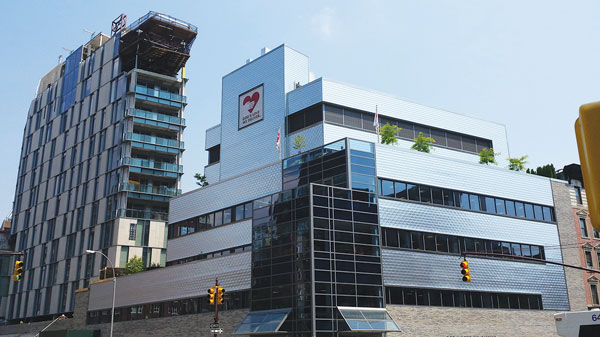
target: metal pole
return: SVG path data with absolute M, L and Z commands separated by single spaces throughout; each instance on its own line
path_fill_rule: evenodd
M 216 288 L 214 289 L 217 290 L 215 305 L 215 324 L 218 324 L 218 288 Z M 218 278 L 216 278 L 215 281 L 215 285 L 218 287 Z M 217 337 L 217 333 L 214 333 L 214 337 Z
M 113 336 L 114 318 L 115 302 L 116 292 L 116 276 L 114 266 L 112 262 L 108 257 L 108 256 L 103 253 L 99 251 L 94 251 L 95 253 L 99 253 L 107 259 L 111 266 L 113 274 L 113 294 L 112 303 L 111 318 L 110 333 L 110 337 L 112 337 Z
M 49 324 L 40 331 L 35 335 L 34 336 L 34 337 L 38 337 L 40 334 L 42 332 L 49 328 L 49 327 L 57 321 L 60 320 L 66 319 L 66 316 L 63 314 L 61 315 L 55 319 Z

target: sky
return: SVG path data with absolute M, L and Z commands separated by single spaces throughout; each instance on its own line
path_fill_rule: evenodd
M 194 173 L 202 171 L 208 160 L 204 147 L 204 131 L 220 122 L 221 76 L 243 65 L 246 59 L 259 57 L 261 47 L 273 48 L 283 43 L 309 56 L 310 68 L 314 75 L 391 94 L 406 100 L 499 123 L 506 126 L 511 158 L 529 155 L 527 168 L 552 163 L 558 168 L 579 161 L 573 126 L 580 104 L 600 100 L 600 36 L 600 1 L 476 0 L 435 1 L 431 0 L 359 1 L 143 1 L 33 1 L 4 1 L 0 2 L 2 41 L 0 52 L 0 90 L 2 122 L 0 126 L 0 154 L 4 164 L 0 168 L 0 218 L 8 216 L 12 209 L 23 131 L 29 106 L 34 97 L 38 81 L 58 63 L 58 59 L 89 40 L 91 32 L 110 34 L 111 21 L 124 12 L 131 23 L 151 10 L 167 14 L 196 25 L 199 31 L 186 67 L 188 104 L 186 114 L 183 192 L 195 188 Z M 508 152 L 499 155 L 499 166 L 507 166 Z

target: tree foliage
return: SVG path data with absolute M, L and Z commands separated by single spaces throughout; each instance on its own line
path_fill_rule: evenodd
M 526 172 L 529 173 L 547 177 L 552 178 L 557 178 L 556 171 L 556 170 L 553 164 L 552 163 L 539 167 L 538 166 L 535 170 L 533 169 L 527 169 Z
M 494 148 L 483 148 L 478 154 L 480 158 L 479 163 L 488 165 L 491 163 L 497 165 L 497 163 L 495 159 L 495 156 L 500 155 L 500 153 L 495 153 L 493 149 Z
M 419 135 L 414 140 L 415 143 L 412 145 L 411 149 L 416 150 L 420 152 L 423 152 L 430 153 L 430 152 L 432 148 L 432 143 L 436 143 L 434 139 L 430 137 L 425 137 L 422 132 L 419 132 Z
M 202 187 L 206 186 L 209 184 L 205 175 L 201 175 L 198 173 L 197 172 L 194 176 L 194 177 L 197 181 L 196 184 Z
M 126 264 L 126 269 L 128 274 L 132 274 L 144 271 L 145 267 L 142 259 L 141 258 L 134 255 Z
M 395 125 L 391 125 L 387 123 L 381 127 L 379 131 L 380 137 L 381 135 L 381 143 L 384 144 L 396 144 L 398 143 L 397 138 L 397 133 L 402 129 Z
M 296 135 L 298 136 L 294 137 L 294 142 L 293 147 L 296 151 L 297 149 L 299 154 L 300 152 L 301 154 L 302 148 L 306 147 L 305 137 L 304 137 L 300 135 Z
M 516 158 L 506 158 L 509 162 L 508 168 L 511 170 L 517 171 L 521 171 L 525 170 L 525 164 L 527 163 L 526 159 L 528 158 L 528 154 L 519 158 L 515 157 Z

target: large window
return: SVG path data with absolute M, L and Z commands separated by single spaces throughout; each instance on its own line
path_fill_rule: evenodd
M 169 225 L 169 239 L 170 239 L 206 230 L 223 225 L 248 219 L 252 218 L 252 202 L 226 208 L 218 211 L 205 214 L 178 222 Z
M 395 287 L 386 287 L 386 304 L 413 305 L 435 306 L 458 307 L 477 308 L 500 309 L 511 309 L 542 310 L 543 308 L 541 295 L 535 294 L 522 294 L 500 293 L 438 289 L 405 288 Z
M 421 131 L 425 137 L 432 137 L 435 141 L 434 146 L 442 147 L 474 153 L 478 153 L 485 148 L 493 148 L 492 141 L 487 139 L 464 135 L 450 131 L 383 116 L 379 116 L 379 124 L 382 126 L 386 124 L 397 125 L 399 129 L 397 136 L 402 139 L 410 140 L 411 142 Z M 325 121 L 329 123 L 338 124 L 363 130 L 369 132 L 375 132 L 374 121 L 374 114 L 372 113 L 347 108 L 337 107 L 325 104 L 324 109 Z M 298 122 L 298 126 L 305 125 Z M 298 131 L 298 128 L 293 129 Z
M 600 304 L 598 294 L 597 284 L 590 284 L 591 295 L 592 299 L 592 304 L 594 305 L 598 305 Z
M 593 262 L 592 255 L 591 251 L 584 251 L 585 259 L 587 268 L 593 268 Z
M 585 219 L 581 218 L 579 220 L 580 224 L 581 236 L 584 238 L 588 238 L 589 236 Z
M 577 186 L 574 187 L 574 188 L 576 200 L 577 204 L 583 204 L 581 190 L 581 188 Z
M 555 221 L 553 207 L 537 205 L 488 196 L 435 187 L 419 184 L 414 184 L 384 179 L 379 179 L 379 194 L 383 197 L 405 200 L 415 201 L 425 203 L 430 203 L 452 207 L 457 207 L 469 210 L 507 216 L 516 216 L 540 221 L 551 222 Z
M 507 257 L 516 256 L 530 257 L 545 260 L 544 246 L 542 246 L 520 243 L 506 242 L 484 239 L 415 231 L 383 227 L 382 230 L 383 235 L 382 246 L 392 248 L 399 248 L 415 250 L 424 250 L 434 252 L 457 254 L 464 252 L 476 252 L 501 254 Z
M 292 114 L 287 117 L 288 127 L 288 134 L 292 133 L 310 126 L 322 121 L 323 119 L 323 107 L 320 103 L 316 105 L 299 111 Z

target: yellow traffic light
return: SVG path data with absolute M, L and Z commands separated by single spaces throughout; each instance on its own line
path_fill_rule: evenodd
M 208 298 L 208 304 L 210 305 L 214 305 L 215 303 L 215 288 L 217 287 L 212 287 L 207 291 L 209 295 Z
M 600 132 L 600 101 L 582 105 L 579 110 L 580 114 L 579 118 L 575 121 L 575 130 L 582 172 L 592 226 L 598 231 L 600 231 Z
M 471 279 L 469 266 L 469 262 L 465 259 L 466 260 L 462 261 L 460 265 L 462 269 L 461 272 L 462 276 L 463 274 L 462 281 L 465 282 L 471 282 Z
M 224 288 L 220 287 L 217 287 L 217 304 L 223 304 L 224 296 L 225 292 Z
M 16 260 L 15 262 L 13 274 L 13 281 L 18 282 L 19 282 L 22 280 L 23 276 L 23 269 L 24 265 L 23 261 L 19 260 Z

